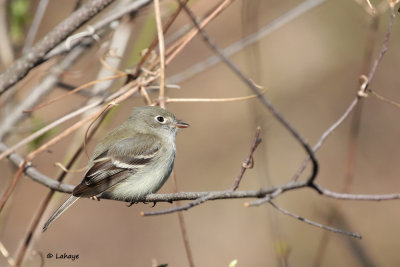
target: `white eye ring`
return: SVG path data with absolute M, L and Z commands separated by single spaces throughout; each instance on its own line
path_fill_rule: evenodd
M 163 124 L 167 123 L 166 122 L 166 119 L 162 116 L 159 115 L 155 117 L 155 120 L 160 123 Z

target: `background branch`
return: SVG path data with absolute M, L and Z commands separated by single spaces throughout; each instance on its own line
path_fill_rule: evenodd
M 41 60 L 43 59 L 44 55 L 69 35 L 83 24 L 92 18 L 114 1 L 112 0 L 93 0 L 83 6 L 56 27 L 36 44 L 25 55 L 14 62 L 5 72 L 0 75 L 0 95 L 4 93 L 8 89 L 17 82 L 26 76 L 29 71 Z

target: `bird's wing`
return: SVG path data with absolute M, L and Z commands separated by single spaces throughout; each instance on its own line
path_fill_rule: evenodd
M 147 135 L 138 135 L 133 138 L 127 138 L 117 142 L 111 146 L 95 158 L 92 161 L 81 184 L 75 187 L 73 191 L 73 196 L 93 196 L 101 193 L 116 184 L 135 174 L 142 168 L 153 161 L 157 155 L 161 146 L 161 142 L 154 137 L 150 137 Z

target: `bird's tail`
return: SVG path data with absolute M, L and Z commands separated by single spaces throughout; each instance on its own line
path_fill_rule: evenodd
M 42 231 L 43 229 L 43 232 L 47 230 L 47 229 L 54 220 L 56 219 L 67 209 L 79 199 L 79 197 L 73 196 L 71 196 L 57 209 L 44 225 Z

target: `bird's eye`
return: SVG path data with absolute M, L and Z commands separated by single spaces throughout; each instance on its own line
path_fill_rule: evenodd
M 164 117 L 160 116 L 156 116 L 155 118 L 158 122 L 162 123 L 166 122 L 165 121 Z

